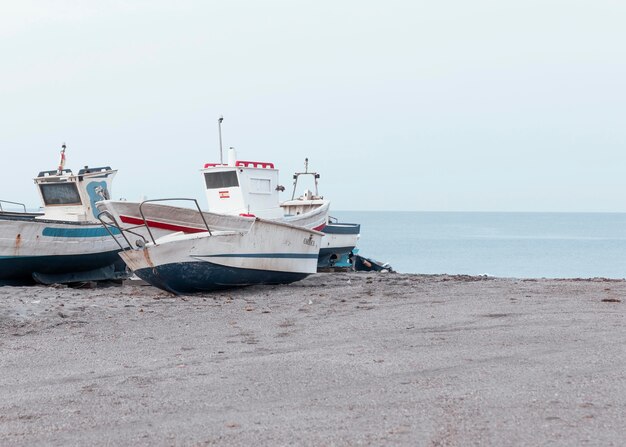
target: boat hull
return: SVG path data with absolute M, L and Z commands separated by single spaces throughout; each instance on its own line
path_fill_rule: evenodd
M 317 261 L 322 233 L 284 224 L 256 219 L 247 232 L 225 231 L 221 232 L 174 235 L 167 236 L 138 250 L 130 250 L 119 253 L 121 257 L 137 276 L 154 286 L 178 294 L 211 291 L 227 288 L 261 284 L 284 284 L 300 280 L 317 271 Z
M 175 294 L 182 294 L 214 291 L 231 288 L 252 285 L 287 284 L 306 278 L 311 273 L 282 272 L 230 267 L 210 262 L 181 262 L 162 265 L 154 268 L 148 267 L 133 271 L 137 276 L 150 284 Z
M 140 210 L 140 203 L 136 202 L 106 200 L 98 202 L 97 206 L 100 211 L 107 211 L 123 229 L 131 229 L 137 235 L 143 237 L 145 241 L 150 241 L 152 236 L 156 239 L 179 232 L 187 234 L 199 233 L 205 231 L 207 226 L 212 230 L 220 230 L 235 229 L 246 231 L 252 218 L 244 218 L 208 212 L 200 213 L 196 210 L 159 204 L 147 203 L 142 206 L 143 214 Z M 279 223 L 286 223 L 291 225 L 324 232 L 320 245 L 320 249 L 317 264 L 320 269 L 332 267 L 336 261 L 348 256 L 355 247 L 359 238 L 360 224 L 328 222 L 329 201 L 319 201 L 315 207 L 303 208 L 301 213 L 282 217 L 278 219 L 263 219 Z M 138 238 L 127 235 L 131 241 Z M 146 228 L 150 227 L 150 234 Z
M 329 213 L 330 201 L 320 200 L 318 205 L 303 208 L 302 211 L 297 214 L 289 214 L 294 212 L 284 205 L 280 205 L 286 212 L 285 216 L 273 220 L 281 221 L 286 223 L 320 231 L 324 231 L 329 218 Z
M 33 275 L 39 273 L 46 275 L 63 275 L 100 269 L 104 267 L 114 266 L 114 270 L 119 271 L 125 269 L 119 261 L 118 253 L 120 249 L 117 243 L 102 225 L 44 220 L 39 220 L 32 216 L 16 216 L 0 215 L 0 284 L 35 283 Z
M 357 244 L 360 234 L 360 224 L 344 223 L 330 223 L 323 229 L 324 237 L 322 238 L 320 251 L 318 261 L 318 268 L 323 269 L 333 267 L 337 261 L 345 257 L 348 257 Z

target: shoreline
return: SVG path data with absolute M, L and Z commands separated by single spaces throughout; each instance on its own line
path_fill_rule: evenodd
M 382 445 L 544 445 L 619 445 L 626 436 L 626 320 L 625 316 L 626 280 L 603 278 L 552 279 L 358 272 L 318 274 L 286 286 L 258 286 L 213 293 L 177 297 L 149 286 L 129 285 L 90 289 L 42 287 L 0 287 L 0 439 L 8 445 Z

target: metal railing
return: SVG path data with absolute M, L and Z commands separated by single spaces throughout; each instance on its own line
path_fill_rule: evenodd
M 14 205 L 18 205 L 22 207 L 23 208 L 23 212 L 26 213 L 26 209 L 25 204 L 17 202 L 8 201 L 4 200 L 0 200 L 0 211 L 4 211 L 3 207 L 2 206 L 3 203 L 8 204 Z
M 139 211 L 143 220 L 147 230 L 151 238 L 153 243 L 156 244 L 156 242 L 146 218 L 143 212 L 143 205 L 147 203 L 155 202 L 168 201 L 193 201 L 195 204 L 197 209 L 208 232 L 212 237 L 212 234 L 204 216 L 196 199 L 182 198 L 169 198 L 167 199 L 156 199 L 146 200 L 142 202 L 139 206 Z
M 128 238 L 126 234 L 127 233 L 140 237 L 144 243 L 139 244 L 139 240 L 136 241 L 138 247 L 142 247 L 149 241 L 141 234 L 132 230 L 144 225 L 153 243 L 156 244 L 156 241 L 150 228 L 150 224 L 143 211 L 143 206 L 145 203 L 166 201 L 193 201 L 196 206 L 208 233 L 212 236 L 211 231 L 196 199 L 176 198 L 172 198 L 170 199 L 159 199 L 145 200 L 139 204 L 139 211 L 144 224 L 124 228 L 120 225 L 112 214 L 106 210 L 99 213 L 97 217 L 109 234 L 117 243 L 121 250 L 133 249 L 133 245 Z M 111 228 L 116 228 L 124 239 L 129 248 L 124 248 L 120 243 L 111 230 Z M 109 221 L 104 221 L 106 217 Z
M 133 249 L 133 246 L 127 237 L 125 233 L 129 233 L 142 239 L 144 246 L 147 241 L 144 236 L 129 229 L 122 229 L 118 223 L 113 215 L 107 211 L 102 211 L 97 215 L 97 219 L 98 219 L 109 234 L 116 242 L 122 251 L 129 249 Z M 111 231 L 110 227 L 115 228 L 119 231 L 119 235 L 123 237 L 125 241 L 129 248 L 124 248 L 115 234 Z M 103 217 L 110 219 L 110 223 L 103 220 Z

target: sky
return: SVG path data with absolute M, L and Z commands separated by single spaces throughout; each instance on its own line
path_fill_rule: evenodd
M 235 146 L 240 159 L 274 162 L 281 172 L 281 183 L 290 191 L 292 172 L 301 170 L 306 156 L 312 169 L 320 173 L 320 191 L 336 210 L 626 212 L 626 2 L 607 0 L 476 0 L 470 1 L 370 0 L 221 0 L 134 1 L 0 0 L 0 146 L 4 168 L 0 183 L 0 199 L 23 202 L 32 208 L 40 204 L 32 179 L 39 171 L 57 168 L 61 143 L 67 143 L 66 167 L 76 171 L 85 165 L 118 168 L 112 198 L 196 197 L 205 206 L 200 169 L 205 162 L 219 162 L 217 118 L 223 114 L 223 147 Z

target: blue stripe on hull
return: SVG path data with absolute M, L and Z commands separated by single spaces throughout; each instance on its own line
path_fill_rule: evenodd
M 46 227 L 42 231 L 43 236 L 53 237 L 74 238 L 104 237 L 110 236 L 109 231 L 103 227 L 79 228 L 68 228 Z M 120 234 L 119 229 L 113 227 L 109 229 L 112 234 Z
M 187 263 L 179 263 L 165 264 L 157 267 L 140 269 L 133 271 L 137 276 L 154 286 L 176 294 L 180 294 L 213 291 L 229 288 L 261 284 L 286 284 L 300 280 L 310 275 L 305 273 L 277 272 L 229 267 L 208 262 L 191 262 Z
M 123 261 L 118 257 L 118 250 L 108 252 L 91 254 L 73 255 L 35 256 L 22 256 L 0 257 L 0 285 L 22 283 L 30 284 L 34 283 L 32 275 L 35 272 L 46 274 L 63 274 L 93 270 L 111 265 L 115 265 L 116 269 L 123 271 L 124 267 Z
M 321 231 L 327 234 L 346 234 L 355 235 L 360 233 L 360 224 L 343 223 L 337 224 L 330 223 L 323 227 L 325 228 Z
M 349 255 L 355 247 L 351 246 L 352 247 L 338 247 L 326 248 L 320 249 L 318 259 L 318 268 L 326 268 L 331 267 L 331 256 L 336 255 L 332 262 L 333 263 L 338 260 L 345 256 Z

